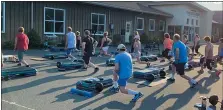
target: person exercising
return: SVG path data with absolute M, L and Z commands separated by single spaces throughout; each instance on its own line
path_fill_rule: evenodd
M 93 54 L 93 48 L 95 40 L 95 39 L 90 36 L 90 32 L 91 31 L 87 30 L 85 32 L 85 37 L 82 42 L 82 49 L 84 64 L 84 68 L 82 69 L 87 70 L 88 65 L 94 68 L 95 69 L 94 72 L 95 74 L 98 70 L 99 72 L 99 68 L 95 66 L 91 61 L 90 63 L 91 57 Z
M 72 60 L 70 61 L 74 61 L 76 59 L 73 55 L 72 57 L 72 52 L 73 52 L 75 48 L 76 50 L 76 36 L 74 32 L 72 32 L 72 28 L 70 27 L 66 28 L 68 29 L 68 34 L 67 32 L 65 39 L 66 39 L 65 42 L 66 40 L 65 47 L 66 51 L 67 49 L 67 56 Z
M 121 92 L 125 94 L 134 95 L 134 97 L 131 101 L 131 102 L 135 102 L 144 95 L 140 92 L 129 89 L 126 88 L 127 83 L 128 79 L 132 76 L 133 70 L 132 59 L 131 55 L 127 52 L 126 53 L 126 48 L 124 44 L 119 44 L 117 48 L 117 51 L 120 53 L 115 56 L 115 66 L 113 72 L 113 87 L 110 88 L 110 91 L 115 93 L 119 92 L 119 88 Z
M 169 33 L 165 33 L 164 35 L 164 39 L 165 39 L 163 43 L 164 47 L 164 51 L 162 53 L 163 59 L 159 62 L 165 62 L 165 58 L 167 58 L 169 61 L 171 59 L 171 55 L 170 57 L 169 52 L 170 52 L 172 48 L 173 42 L 170 38 L 170 37 Z
M 104 32 L 104 36 L 101 41 L 101 46 L 100 47 L 101 51 L 99 57 L 101 57 L 101 55 L 105 54 L 103 55 L 107 56 L 111 56 L 111 55 L 107 53 L 109 48 L 109 44 L 113 41 L 112 40 L 108 38 L 108 32 L 106 32 L 108 31 Z
M 196 81 L 188 76 L 186 75 L 185 74 L 185 64 L 187 63 L 188 59 L 188 55 L 187 51 L 188 51 L 184 43 L 180 41 L 180 36 L 179 34 L 175 34 L 173 38 L 174 38 L 174 42 L 172 51 L 173 51 L 174 60 L 175 60 L 172 65 L 172 67 L 174 67 L 173 69 L 173 73 L 171 77 L 171 78 L 168 79 L 168 81 L 172 81 L 173 82 L 175 81 L 174 76 L 174 71 L 178 72 L 176 73 L 178 74 L 183 78 L 189 81 L 191 85 L 191 88 L 195 87 L 197 85 L 197 81 Z
M 206 67 L 210 70 L 214 70 L 215 71 L 217 76 L 219 76 L 219 75 L 221 72 L 221 70 L 218 70 L 214 68 L 212 68 L 211 64 L 213 60 L 213 49 L 214 47 L 212 43 L 211 42 L 211 38 L 209 36 L 205 36 L 207 37 L 204 37 L 205 43 L 206 41 L 205 52 L 204 61 L 201 65 L 201 70 L 198 71 L 199 73 L 203 73 L 204 72 L 203 68 L 204 70 L 204 65 L 206 65 Z
M 80 50 L 81 44 L 81 39 L 80 32 L 78 30 L 76 33 L 77 38 L 76 41 L 77 41 L 76 46 L 77 49 Z
M 25 33 L 24 34 L 24 29 L 23 27 L 19 27 L 18 32 L 20 32 L 16 35 L 15 39 L 14 50 L 17 50 L 18 51 L 18 55 L 19 63 L 16 65 L 21 66 L 22 63 L 26 65 L 26 67 L 30 67 L 28 63 L 23 59 L 24 53 L 25 52 L 28 50 L 29 40 L 29 39 Z
M 199 51 L 198 51 L 200 47 L 200 38 L 198 34 L 196 34 L 194 40 L 194 44 L 192 48 L 192 54 L 194 57 L 194 51 L 195 51 L 197 55 L 201 55 Z

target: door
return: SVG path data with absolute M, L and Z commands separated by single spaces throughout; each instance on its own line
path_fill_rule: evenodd
M 125 43 L 129 43 L 129 37 L 131 34 L 131 28 L 132 22 L 131 21 L 127 21 L 126 24 L 125 38 Z
M 195 28 L 193 27 L 189 27 L 189 41 L 193 41 L 195 34 Z

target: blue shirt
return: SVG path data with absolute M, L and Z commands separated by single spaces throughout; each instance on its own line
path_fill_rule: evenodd
M 133 70 L 132 62 L 132 58 L 130 54 L 126 52 L 122 52 L 124 53 L 120 53 L 116 55 L 115 60 L 115 64 L 119 64 L 119 70 L 118 74 L 120 79 L 130 78 L 132 76 Z
M 172 49 L 174 53 L 173 52 L 174 56 L 174 59 L 176 59 L 176 54 L 175 56 L 176 50 L 177 47 L 179 50 L 179 63 L 186 63 L 188 60 L 188 56 L 186 55 L 188 55 L 187 51 L 187 47 L 186 46 L 183 42 L 179 41 L 175 42 L 173 45 L 173 49 Z
M 68 33 L 67 34 L 67 41 L 68 45 L 67 48 L 76 48 L 76 37 L 75 33 L 71 32 L 70 32 Z

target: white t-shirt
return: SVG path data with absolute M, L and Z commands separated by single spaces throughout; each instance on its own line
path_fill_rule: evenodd
M 67 48 L 76 48 L 76 37 L 75 33 L 71 32 L 70 32 L 68 33 L 67 34 L 67 41 L 68 45 Z

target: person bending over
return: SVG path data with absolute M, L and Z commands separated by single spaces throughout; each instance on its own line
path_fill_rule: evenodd
M 88 65 L 94 68 L 95 69 L 94 72 L 100 71 L 99 70 L 99 68 L 95 66 L 91 61 L 90 63 L 91 57 L 93 54 L 93 47 L 95 40 L 95 39 L 90 36 L 90 32 L 91 31 L 87 30 L 85 32 L 86 37 L 83 39 L 82 45 L 82 49 L 84 64 L 84 68 L 82 69 L 87 70 Z
M 119 92 L 119 88 L 121 92 L 125 94 L 134 95 L 134 97 L 131 101 L 131 102 L 135 102 L 144 95 L 140 92 L 129 89 L 126 88 L 127 83 L 128 79 L 132 76 L 133 70 L 132 59 L 131 55 L 127 52 L 126 53 L 126 49 L 125 45 L 121 44 L 119 44 L 117 48 L 117 51 L 120 53 L 115 56 L 115 66 L 113 72 L 113 87 L 110 88 L 110 91 L 113 92 Z
M 15 40 L 14 50 L 17 50 L 18 54 L 19 63 L 16 65 L 21 66 L 22 63 L 26 65 L 26 67 L 30 67 L 28 63 L 23 59 L 24 53 L 24 52 L 28 50 L 29 40 L 29 39 L 25 33 L 24 35 L 24 29 L 23 27 L 19 27 L 18 32 L 20 32 L 16 35 Z

